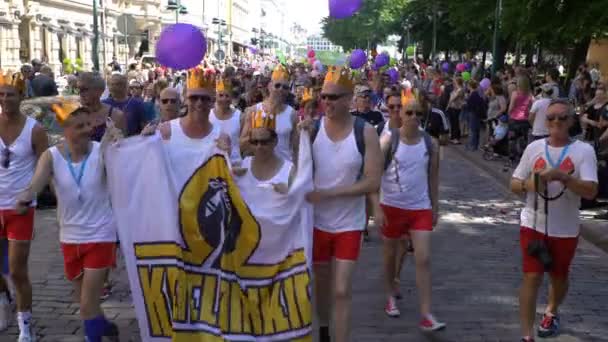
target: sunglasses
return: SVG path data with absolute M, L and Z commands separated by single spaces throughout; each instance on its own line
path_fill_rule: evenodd
M 8 148 L 4 148 L 2 152 L 2 167 L 7 170 L 10 165 L 10 157 L 11 153 L 9 149 Z
M 167 103 L 175 104 L 177 103 L 177 99 L 161 99 L 161 103 L 164 104 L 169 104 Z
M 289 85 L 285 84 L 280 84 L 278 83 L 274 85 L 274 88 L 277 89 L 277 90 L 282 88 L 284 90 L 288 90 L 290 89 Z
M 387 108 L 390 110 L 401 110 L 402 106 L 403 105 L 387 105 Z
M 320 97 L 323 100 L 335 101 L 345 96 L 347 94 L 321 94 Z
M 83 94 L 89 91 L 91 89 L 84 87 L 81 87 L 77 88 L 79 92 L 79 93 Z
M 139 86 L 132 86 L 128 88 L 131 90 L 143 90 L 143 87 Z
M 411 116 L 416 115 L 417 117 L 421 117 L 424 116 L 424 113 L 420 111 L 416 111 L 409 110 L 405 111 L 405 113 L 407 116 Z
M 200 101 L 203 102 L 211 102 L 212 100 L 213 99 L 209 96 L 205 95 L 192 95 L 187 98 L 192 102 Z
M 217 95 L 219 98 L 228 98 L 231 96 L 228 94 L 221 93 Z
M 551 122 L 557 120 L 564 122 L 568 120 L 568 116 L 566 115 L 559 116 L 555 115 L 557 116 L 546 116 L 547 121 Z
M 266 146 L 272 143 L 273 139 L 271 138 L 267 138 L 269 139 L 250 139 L 249 143 L 252 145 L 257 146 Z

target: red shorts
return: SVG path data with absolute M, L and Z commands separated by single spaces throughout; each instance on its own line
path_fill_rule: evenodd
M 35 208 L 30 208 L 24 215 L 20 215 L 14 210 L 0 210 L 0 238 L 16 241 L 33 241 Z
M 72 244 L 61 243 L 61 245 L 64 257 L 64 265 L 66 277 L 71 281 L 81 276 L 85 269 L 93 269 L 91 270 L 110 268 L 115 264 L 116 256 L 116 244 L 114 243 L 102 242 L 104 243 L 94 243 Z
M 382 229 L 383 237 L 390 239 L 397 239 L 408 235 L 410 230 L 429 231 L 433 231 L 433 215 L 432 210 L 428 209 L 420 210 L 408 210 L 380 204 L 385 216 L 385 223 Z
M 574 257 L 578 242 L 578 237 L 568 238 L 548 237 L 548 244 L 553 263 L 550 273 L 553 276 L 559 278 L 567 278 L 571 263 Z M 535 240 L 545 239 L 544 234 L 526 227 L 521 227 L 520 232 L 520 244 L 522 253 L 523 269 L 523 273 L 544 273 L 545 271 L 541 262 L 535 257 L 528 255 L 527 250 L 529 243 Z
M 339 260 L 345 260 L 356 261 L 360 253 L 361 243 L 362 231 L 348 231 L 336 233 L 331 233 L 315 228 L 313 234 L 313 263 L 325 263 L 330 261 L 332 257 Z

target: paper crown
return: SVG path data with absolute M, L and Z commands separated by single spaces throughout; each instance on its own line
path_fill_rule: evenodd
M 407 89 L 402 90 L 401 97 L 401 104 L 404 106 L 411 102 L 416 101 L 416 97 L 411 88 L 407 88 Z
M 252 114 L 252 128 L 267 128 L 273 130 L 276 128 L 276 115 L 272 114 L 266 113 L 262 110 L 258 110 Z
M 187 81 L 187 89 L 205 89 L 210 91 L 214 91 L 216 87 L 215 77 L 215 73 L 210 70 L 206 70 L 198 68 L 189 70 Z
M 286 68 L 281 64 L 280 64 L 275 67 L 275 68 L 272 73 L 271 77 L 272 81 L 288 81 L 289 79 L 289 74 Z
M 302 97 L 301 102 L 304 103 L 313 99 L 313 92 L 312 88 L 305 88 Z
M 5 72 L 0 69 L 0 86 L 10 86 L 16 88 L 20 93 L 24 93 L 25 89 L 25 81 L 20 73 L 15 73 L 11 71 L 7 71 Z
M 333 66 L 328 69 L 327 74 L 325 78 L 324 83 L 332 83 L 346 88 L 353 92 L 354 89 L 354 79 L 353 81 L 354 76 L 352 72 L 349 68 L 345 67 L 339 67 Z
M 229 79 L 225 79 L 221 77 L 220 76 L 217 80 L 216 85 L 216 91 L 219 92 L 231 92 L 232 90 L 232 85 L 230 80 Z
M 81 106 L 79 102 L 72 100 L 67 100 L 60 97 L 60 103 L 56 103 L 51 105 L 52 110 L 55 112 L 56 118 L 60 124 L 64 122 L 77 110 L 81 108 Z

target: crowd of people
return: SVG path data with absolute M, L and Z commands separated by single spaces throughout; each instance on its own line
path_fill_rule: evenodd
M 103 163 L 104 148 L 123 136 L 161 135 L 179 179 L 184 182 L 198 166 L 194 157 L 209 148 L 224 150 L 250 207 L 287 192 L 294 175 L 301 133 L 311 136 L 315 189 L 306 196 L 314 206 L 313 264 L 320 342 L 350 340 L 351 287 L 362 240 L 366 239 L 370 216 L 381 230 L 386 298 L 385 313 L 393 318 L 399 316 L 399 276 L 407 253 L 414 254 L 419 306 L 419 329 L 436 332 L 447 327 L 431 313 L 431 236 L 439 218 L 439 168 L 442 145 L 459 144 L 466 137 L 468 151 L 476 151 L 482 144 L 518 164 L 513 175 L 512 191 L 528 196 L 522 213 L 521 236 L 524 275 L 520 299 L 522 341 L 532 341 L 536 298 L 545 270 L 551 273 L 549 304 L 537 332 L 543 337 L 559 333 L 558 308 L 567 293 L 567 273 L 577 245 L 580 198 L 595 199 L 598 189 L 596 151 L 581 139 L 593 142 L 596 149 L 607 137 L 606 86 L 582 66 L 568 94 L 552 69 L 540 80 L 537 71 L 521 67 L 510 68 L 485 81 L 486 70 L 473 61 L 469 80 L 452 68 L 413 62 L 398 66 L 401 75 L 396 79 L 382 70 L 329 67 L 311 70 L 305 65 L 282 65 L 268 60 L 254 64 L 241 62 L 219 68 L 205 62 L 201 68 L 185 73 L 159 68 L 131 66 L 126 74 L 116 71 L 106 76 L 86 71 L 70 77 L 61 97 L 49 97 L 59 93 L 38 91 L 53 78 L 43 73 L 45 66 L 25 65 L 18 74 L 2 74 L 0 81 L 0 230 L 7 243 L 9 281 L 0 281 L 0 331 L 10 326 L 11 300 L 15 301 L 21 342 L 35 341 L 31 320 L 32 290 L 27 267 L 33 232 L 36 198 L 50 182 L 58 203 L 58 218 L 66 278 L 74 284 L 87 340 L 98 342 L 105 336 L 118 337 L 118 327 L 105 318 L 100 306 L 101 299 L 112 294 L 107 275 L 116 262 L 116 231 Z M 49 128 L 21 112 L 21 104 L 49 105 L 60 128 L 61 139 L 49 143 Z M 253 185 L 272 184 L 271 188 Z

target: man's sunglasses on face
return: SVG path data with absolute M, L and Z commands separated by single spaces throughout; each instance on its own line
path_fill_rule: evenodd
M 177 99 L 171 98 L 167 98 L 169 99 L 161 99 L 161 103 L 164 104 L 169 104 L 167 103 L 175 104 L 177 103 Z
M 321 94 L 320 97 L 323 100 L 335 101 L 345 96 L 347 94 Z
M 402 105 L 387 105 L 387 108 L 390 110 L 400 110 L 402 109 Z
M 417 117 L 421 117 L 424 116 L 424 113 L 420 111 L 416 111 L 409 110 L 405 111 L 405 113 L 407 116 L 411 116 L 416 115 Z
M 274 86 L 275 90 L 276 88 L 277 90 L 282 88 L 284 90 L 288 90 L 290 89 L 289 85 L 285 84 L 276 83 Z
M 211 102 L 212 100 L 212 98 L 210 96 L 206 95 L 190 95 L 192 96 L 188 96 L 188 98 L 191 102 L 195 102 L 200 101 L 206 103 Z
M 552 122 L 556 120 L 563 122 L 567 121 L 568 120 L 568 116 L 566 115 L 547 115 L 546 118 L 547 121 Z
M 266 139 L 250 139 L 250 141 L 249 141 L 251 145 L 256 146 L 260 145 L 261 146 L 265 146 L 269 145 L 272 141 L 271 137 Z

